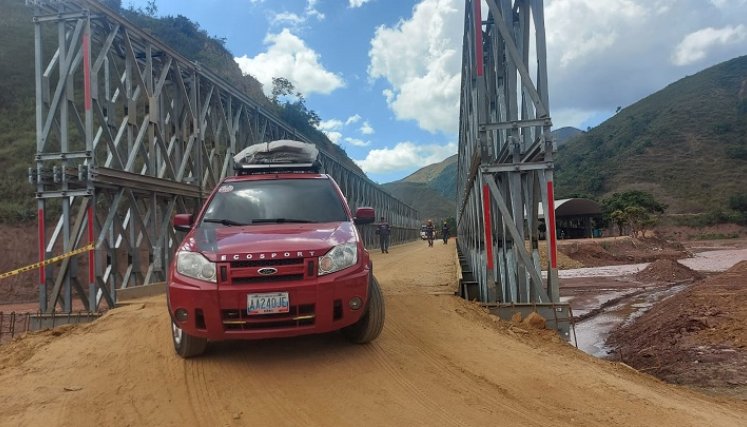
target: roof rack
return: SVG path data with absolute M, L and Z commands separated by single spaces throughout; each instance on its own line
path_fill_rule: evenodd
M 320 172 L 320 165 L 317 161 L 312 163 L 277 163 L 255 164 L 235 164 L 234 169 L 237 175 L 264 174 L 269 173 L 316 173 Z
M 291 140 L 277 140 L 275 141 L 251 145 L 234 156 L 234 167 L 236 174 L 240 175 L 270 173 L 297 173 L 320 172 L 321 166 L 318 157 L 319 152 L 315 145 Z

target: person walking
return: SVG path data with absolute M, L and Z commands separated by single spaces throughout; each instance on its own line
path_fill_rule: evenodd
M 435 230 L 434 227 L 432 220 L 428 219 L 426 226 L 426 237 L 428 242 L 428 246 L 431 247 L 433 246 L 433 242 Z
M 443 244 L 447 244 L 447 243 L 449 236 L 449 226 L 447 222 L 448 221 L 444 221 L 442 227 L 441 226 L 441 231 L 443 242 Z
M 384 216 L 382 216 L 380 222 L 377 226 L 376 232 L 379 236 L 380 244 L 380 248 L 382 253 L 388 253 L 389 242 L 390 238 L 390 224 L 386 221 Z

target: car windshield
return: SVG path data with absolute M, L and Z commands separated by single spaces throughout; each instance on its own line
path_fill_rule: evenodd
M 220 224 L 227 226 L 237 226 L 264 223 L 314 223 L 347 221 L 347 217 L 342 200 L 328 179 L 284 179 L 280 180 L 267 180 L 223 183 L 209 204 L 203 219 L 203 223 Z

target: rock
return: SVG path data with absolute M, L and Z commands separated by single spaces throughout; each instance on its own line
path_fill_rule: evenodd
M 533 312 L 524 319 L 522 323 L 536 329 L 546 329 L 546 320 L 540 315 L 536 312 Z

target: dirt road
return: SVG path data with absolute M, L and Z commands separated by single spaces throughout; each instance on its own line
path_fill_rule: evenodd
M 531 426 L 670 426 L 738 426 L 747 419 L 747 403 L 710 397 L 662 382 L 618 364 L 597 360 L 567 345 L 551 334 L 526 330 L 497 321 L 475 305 L 451 296 L 434 294 L 448 292 L 454 277 L 454 243 L 428 248 L 422 241 L 392 248 L 389 255 L 374 253 L 376 274 L 386 293 L 387 319 L 383 334 L 372 345 L 350 345 L 337 334 L 260 342 L 221 343 L 212 346 L 204 357 L 185 361 L 174 355 L 163 296 L 151 298 L 110 311 L 96 323 L 33 334 L 0 348 L 0 426 L 62 425 L 153 426 L 181 425 L 230 426 L 252 425 L 357 426 L 465 425 L 470 426 L 518 425 Z

